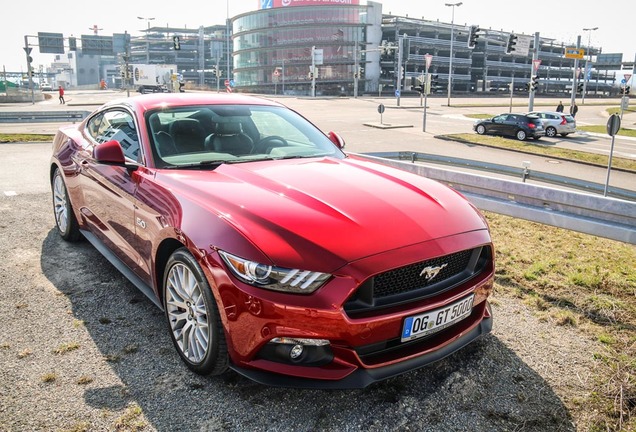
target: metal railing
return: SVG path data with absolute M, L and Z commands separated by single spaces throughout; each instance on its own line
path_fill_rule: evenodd
M 31 112 L 0 112 L 0 123 L 12 123 L 43 122 L 71 122 L 73 123 L 82 121 L 90 112 L 88 111 L 35 111 Z
M 400 158 L 400 153 L 387 153 L 359 154 L 358 156 L 375 161 L 436 180 L 449 186 L 463 194 L 480 209 L 557 227 L 629 243 L 636 244 L 636 202 L 623 199 L 529 184 L 522 181 L 507 180 L 422 165 L 413 162 L 418 160 L 416 153 L 402 152 L 402 156 L 411 154 L 411 163 L 394 159 Z M 523 176 L 523 171 L 508 167 L 510 176 L 516 170 L 518 175 Z M 536 179 L 538 172 L 527 173 Z M 552 176 L 554 182 L 557 176 Z

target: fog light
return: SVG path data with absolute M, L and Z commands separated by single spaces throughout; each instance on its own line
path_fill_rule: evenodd
M 289 353 L 290 358 L 292 359 L 296 359 L 300 357 L 302 355 L 303 351 L 304 350 L 302 345 L 294 345 L 291 349 Z
M 321 366 L 329 363 L 334 359 L 329 340 L 319 339 L 288 337 L 275 337 L 266 344 L 258 354 L 259 358 L 265 359 L 282 363 L 307 366 Z

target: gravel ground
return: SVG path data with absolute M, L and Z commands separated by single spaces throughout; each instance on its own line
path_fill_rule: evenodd
M 107 263 L 89 243 L 67 244 L 55 232 L 49 194 L 0 197 L 0 303 L 2 323 L 0 327 L 0 431 L 111 431 L 115 430 L 176 431 L 539 431 L 543 432 L 584 430 L 585 413 L 568 411 L 564 404 L 590 393 L 589 372 L 594 368 L 592 353 L 600 347 L 575 329 L 554 326 L 538 320 L 519 300 L 494 295 L 494 331 L 460 352 L 430 366 L 375 385 L 363 390 L 337 391 L 295 390 L 265 387 L 230 372 L 220 377 L 207 378 L 194 375 L 182 364 L 171 343 L 162 313 Z

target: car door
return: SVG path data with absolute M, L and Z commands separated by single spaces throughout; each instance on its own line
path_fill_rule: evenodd
M 505 134 L 506 125 L 508 114 L 503 114 L 497 116 L 492 119 L 492 123 L 489 127 L 489 132 L 496 135 Z
M 81 175 L 80 179 L 84 197 L 84 206 L 80 211 L 87 221 L 91 231 L 115 255 L 137 273 L 139 273 L 139 255 L 134 246 L 136 242 L 135 211 L 135 195 L 140 177 L 138 173 L 121 166 L 116 166 L 100 163 L 93 158 L 91 153 L 87 152 L 80 164 Z M 139 135 L 131 114 L 126 110 L 117 108 L 100 113 L 87 122 L 86 133 L 94 148 L 110 140 L 115 140 L 119 142 L 126 158 L 131 163 L 138 163 L 143 161 L 140 146 Z

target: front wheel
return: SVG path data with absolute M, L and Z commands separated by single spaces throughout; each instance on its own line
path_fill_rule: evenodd
M 483 125 L 478 125 L 476 128 L 476 132 L 481 135 L 485 134 L 486 130 L 485 126 Z
M 516 133 L 516 138 L 521 141 L 524 141 L 527 137 L 527 136 L 526 132 L 522 130 L 518 130 Z
M 62 175 L 59 169 L 56 169 L 54 173 L 51 186 L 52 186 L 53 206 L 57 230 L 62 238 L 67 241 L 72 242 L 78 241 L 81 236 L 79 229 L 79 225 L 76 218 L 68 195 L 66 186 Z
M 228 354 L 226 341 L 217 306 L 214 300 L 210 286 L 201 268 L 194 258 L 184 247 L 174 252 L 167 262 L 163 285 L 164 302 L 165 312 L 173 342 L 181 358 L 191 370 L 198 374 L 205 375 L 220 375 L 228 368 Z

